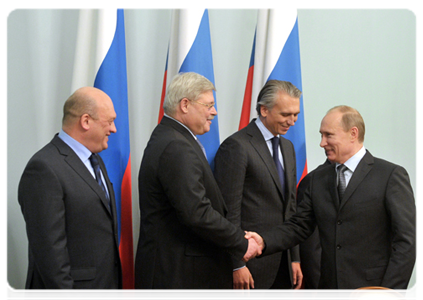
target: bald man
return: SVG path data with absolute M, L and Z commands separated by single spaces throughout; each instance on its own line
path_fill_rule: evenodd
M 27 164 L 20 181 L 18 191 L 18 198 L 25 221 L 29 245 L 29 264 L 26 285 L 26 289 L 96 289 L 121 288 L 121 268 L 118 249 L 116 211 L 114 193 L 104 165 L 98 153 L 107 148 L 109 135 L 117 131 L 114 122 L 116 115 L 111 98 L 100 90 L 92 87 L 79 88 L 65 103 L 63 111 L 62 130 L 43 148 L 34 155 Z

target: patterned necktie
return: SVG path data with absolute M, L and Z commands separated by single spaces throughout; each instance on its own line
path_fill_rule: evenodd
M 338 179 L 338 191 L 339 199 L 341 202 L 346 188 L 346 181 L 344 173 L 347 169 L 348 168 L 344 165 L 342 164 L 337 167 L 338 171 L 337 175 Z
M 285 196 L 285 178 L 284 171 L 280 162 L 278 152 L 279 154 L 279 137 L 275 136 L 277 137 L 272 138 L 273 154 L 273 159 L 275 163 L 279 177 L 283 194 L 284 198 Z
M 97 182 L 105 193 L 107 199 L 109 200 L 109 197 L 106 189 L 101 178 L 101 174 L 100 167 L 97 156 L 96 154 L 92 154 L 89 159 L 93 168 L 95 173 L 95 177 Z

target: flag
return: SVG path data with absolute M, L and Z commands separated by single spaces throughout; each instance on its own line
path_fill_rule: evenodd
M 213 66 L 211 42 L 208 10 L 187 9 L 189 10 L 174 10 L 172 18 L 172 26 L 164 78 L 161 101 L 161 110 L 163 105 L 167 85 L 176 74 L 182 72 L 195 72 L 202 75 L 215 84 Z M 210 166 L 214 168 L 214 158 L 220 144 L 218 124 L 218 116 L 216 116 L 211 124 L 210 131 L 203 135 L 199 135 L 198 138 L 205 148 Z M 215 107 L 217 112 L 217 103 L 215 91 L 213 91 L 214 98 L 216 103 Z M 159 123 L 163 114 L 162 109 L 159 114 Z
M 302 91 L 302 86 L 300 56 L 297 10 L 285 9 L 271 9 L 267 10 L 259 10 L 257 23 L 256 34 L 253 47 L 254 61 L 254 67 L 252 89 L 251 94 L 250 119 L 256 115 L 255 111 L 258 94 L 266 82 L 273 79 L 285 81 L 289 81 Z M 290 128 L 284 137 L 290 140 L 293 144 L 296 152 L 297 185 L 307 173 L 307 165 L 305 135 L 303 99 L 303 94 L 300 99 L 300 113 L 297 121 L 294 126 Z
M 110 15 L 106 15 L 103 21 L 106 26 L 112 26 L 116 25 L 116 29 L 112 28 L 106 28 L 105 34 L 112 34 L 111 40 L 104 39 L 106 47 L 101 47 L 105 54 L 102 62 L 99 68 L 94 82 L 94 86 L 104 91 L 112 99 L 117 116 L 115 123 L 117 132 L 109 137 L 108 148 L 100 153 L 108 172 L 109 177 L 114 187 L 117 211 L 119 244 L 119 249 L 122 266 L 122 271 L 123 289 L 133 289 L 134 287 L 132 216 L 131 165 L 128 108 L 127 78 L 126 61 L 126 52 L 124 18 L 124 11 L 120 9 Z
M 253 80 L 254 70 L 255 43 L 256 39 L 254 35 L 253 45 L 248 72 L 246 85 L 240 120 L 239 126 L 239 130 L 240 130 L 248 125 L 250 121 L 250 115 L 252 99 Z

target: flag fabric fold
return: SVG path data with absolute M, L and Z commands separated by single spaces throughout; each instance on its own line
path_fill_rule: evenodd
M 247 81 L 247 88 L 245 94 L 240 126 L 245 126 L 245 120 L 247 113 L 243 107 L 248 105 L 248 99 L 251 99 L 249 120 L 258 114 L 255 111 L 258 93 L 266 82 L 273 79 L 292 82 L 296 87 L 302 91 L 302 86 L 300 56 L 297 10 L 284 9 L 260 9 L 258 15 L 256 33 L 254 40 L 249 75 Z M 297 185 L 307 173 L 307 165 L 305 136 L 304 113 L 303 96 L 300 97 L 300 108 L 301 112 L 295 125 L 291 127 L 284 137 L 290 140 L 293 144 L 296 152 L 297 174 Z M 251 68 L 251 62 L 253 62 L 253 71 Z M 251 91 L 247 89 L 249 86 Z
M 167 85 L 176 74 L 182 72 L 195 72 L 201 74 L 215 84 L 212 55 L 212 51 L 208 10 L 187 9 L 189 10 L 174 10 L 172 17 L 172 26 L 162 92 L 160 113 L 159 114 L 159 123 L 163 115 L 162 108 Z M 213 168 L 214 164 L 214 158 L 220 143 L 218 123 L 218 116 L 216 116 L 211 125 L 210 131 L 197 137 L 205 148 L 210 166 Z M 215 101 L 215 107 L 217 111 L 217 103 L 215 91 L 214 93 Z
M 102 43 L 104 47 L 99 47 L 99 51 L 103 51 L 103 60 L 99 68 L 94 82 L 94 86 L 104 91 L 112 99 L 117 116 L 115 123 L 117 132 L 109 137 L 108 148 L 100 153 L 108 172 L 109 177 L 114 187 L 117 211 L 119 243 L 119 248 L 122 266 L 122 273 L 123 289 L 133 289 L 134 286 L 132 211 L 131 157 L 130 154 L 130 144 L 128 110 L 127 74 L 126 63 L 126 55 L 124 11 L 120 9 L 110 14 L 106 14 L 103 21 L 106 38 L 107 34 L 111 39 L 104 38 Z M 110 27 L 116 25 L 116 29 Z

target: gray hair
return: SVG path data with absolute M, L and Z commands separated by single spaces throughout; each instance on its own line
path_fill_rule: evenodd
M 205 77 L 199 74 L 192 72 L 185 73 L 180 73 L 175 76 L 172 80 L 167 89 L 166 96 L 163 106 L 164 111 L 168 116 L 173 116 L 176 111 L 176 107 L 183 98 L 186 98 L 192 101 L 197 100 L 200 96 L 202 94 L 206 92 L 216 90 L 214 84 Z
M 276 97 L 278 93 L 282 92 L 287 94 L 291 97 L 296 98 L 300 98 L 302 93 L 297 87 L 290 82 L 286 81 L 274 80 L 269 80 L 263 87 L 258 95 L 256 109 L 259 116 L 261 115 L 261 106 L 264 106 L 270 110 L 274 107 L 277 97 Z

